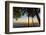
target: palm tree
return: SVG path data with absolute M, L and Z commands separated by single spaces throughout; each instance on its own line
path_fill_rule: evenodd
M 22 8 L 23 13 L 22 14 L 24 15 L 26 13 L 28 17 L 28 28 L 29 26 L 29 17 L 31 17 L 32 16 L 33 18 L 32 12 L 33 14 L 32 9 L 33 8 Z M 33 21 L 33 20 L 32 19 L 32 21 Z
M 28 17 L 32 16 L 32 20 L 35 15 L 36 15 L 39 23 L 40 25 L 40 18 L 38 14 L 40 13 L 40 9 L 38 8 L 28 8 L 27 12 L 28 10 Z M 28 19 L 29 21 L 29 18 Z M 32 21 L 33 23 L 33 20 Z M 33 25 L 34 27 L 34 24 Z
M 40 8 L 35 10 L 36 14 L 39 24 L 40 27 L 40 18 L 38 14 L 40 13 Z
M 33 18 L 35 15 L 36 14 L 32 12 L 34 11 L 33 8 L 29 8 L 27 9 L 28 13 L 28 26 L 29 24 L 29 17 L 32 17 L 32 21 L 33 23 Z
M 33 17 L 36 15 L 40 25 L 40 18 L 38 14 L 40 13 L 40 8 L 26 8 L 22 7 L 24 8 L 18 7 L 13 7 L 13 16 L 17 21 L 19 17 L 20 18 L 23 14 L 24 17 L 24 14 L 27 14 L 28 18 L 28 27 L 29 25 L 29 17 L 32 17 L 32 23 L 33 21 Z
M 40 18 L 38 14 L 40 13 L 40 9 L 38 8 L 25 8 L 26 12 L 25 10 L 23 14 L 27 12 L 28 18 L 28 27 L 29 25 L 29 17 L 32 17 L 32 21 L 33 23 L 33 18 L 36 14 L 39 24 L 40 24 Z M 33 25 L 34 27 L 34 24 Z

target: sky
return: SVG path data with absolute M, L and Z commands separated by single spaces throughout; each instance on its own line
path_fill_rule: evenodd
M 28 23 L 28 17 L 26 15 L 26 13 L 23 17 L 22 15 L 21 18 L 18 18 L 17 22 L 16 19 L 13 19 L 13 22 L 16 23 Z M 33 21 L 35 23 L 39 23 L 37 18 L 38 17 L 34 16 Z M 29 17 L 29 23 L 32 23 L 32 17 Z

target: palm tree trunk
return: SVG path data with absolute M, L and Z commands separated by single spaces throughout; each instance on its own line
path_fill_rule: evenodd
M 32 19 L 32 26 L 34 26 L 33 20 L 33 16 Z
M 38 18 L 39 25 L 40 27 L 40 18 L 37 12 L 36 11 L 37 20 Z
M 28 28 L 29 26 L 29 14 L 28 16 Z
M 33 11 L 32 14 L 32 24 L 34 27 L 33 18 Z

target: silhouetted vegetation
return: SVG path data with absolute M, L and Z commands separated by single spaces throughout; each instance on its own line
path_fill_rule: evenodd
M 29 17 L 33 17 L 31 18 L 34 19 L 32 18 L 36 15 L 39 23 L 40 25 L 40 18 L 38 14 L 40 13 L 40 8 L 28 8 L 24 7 L 26 8 L 22 7 L 13 7 L 13 19 L 14 17 L 17 21 L 21 16 L 24 16 L 24 14 L 27 14 L 28 18 L 28 26 L 29 24 Z M 34 20 L 32 20 L 32 21 L 33 21 Z

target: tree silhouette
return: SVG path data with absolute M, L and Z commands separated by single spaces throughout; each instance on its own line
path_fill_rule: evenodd
M 26 13 L 27 13 L 28 19 L 28 27 L 29 25 L 29 17 L 32 17 L 32 21 L 33 23 L 33 18 L 36 14 L 39 24 L 40 24 L 40 18 L 38 14 L 40 13 L 40 8 L 25 8 L 24 7 L 23 12 L 24 10 L 23 15 Z
M 39 24 L 40 27 L 40 18 L 38 14 L 40 13 L 40 8 L 39 8 L 35 10 L 36 14 L 35 14 L 37 17 Z
M 38 14 L 40 13 L 40 8 L 28 8 L 24 7 L 26 8 L 22 7 L 13 7 L 13 19 L 14 17 L 17 21 L 19 17 L 20 18 L 22 16 L 24 16 L 24 14 L 27 14 L 28 18 L 28 27 L 29 25 L 29 17 L 32 17 L 32 20 L 35 15 L 36 15 L 39 23 L 40 25 L 40 18 Z M 33 20 L 32 21 L 33 23 Z
M 19 17 L 20 19 L 21 15 L 21 10 L 20 12 L 21 9 L 17 7 L 13 7 L 13 19 L 14 17 L 17 21 Z

